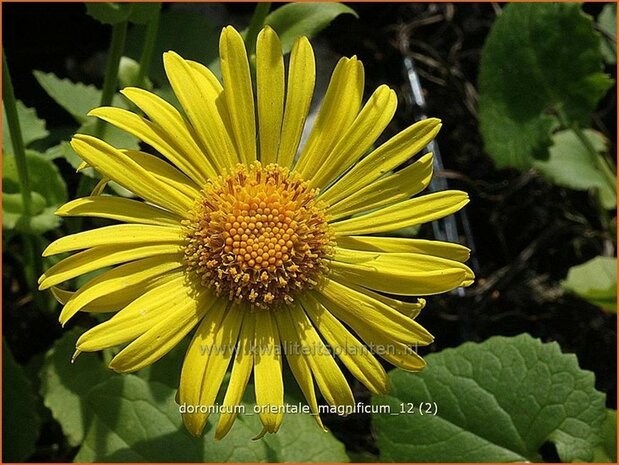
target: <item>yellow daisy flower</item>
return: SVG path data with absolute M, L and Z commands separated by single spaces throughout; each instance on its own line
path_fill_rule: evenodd
M 428 186 L 432 173 L 432 154 L 425 155 L 402 170 L 393 171 L 426 146 L 440 130 L 438 119 L 419 121 L 375 149 L 371 148 L 392 118 L 397 106 L 395 91 L 382 84 L 362 106 L 364 67 L 355 56 L 338 61 L 308 141 L 299 149 L 301 136 L 312 98 L 315 79 L 315 60 L 309 40 L 301 36 L 292 47 L 287 81 L 280 42 L 275 32 L 266 26 L 258 36 L 256 50 L 256 100 L 247 55 L 241 35 L 233 27 L 225 27 L 220 38 L 222 85 L 208 68 L 168 51 L 164 56 L 165 71 L 184 113 L 154 94 L 134 87 L 121 91 L 145 116 L 119 108 L 98 108 L 89 113 L 136 136 L 163 157 L 139 151 L 118 149 L 96 138 L 78 133 L 70 143 L 84 161 L 143 200 L 97 195 L 73 200 L 57 210 L 59 216 L 89 216 L 116 220 L 122 223 L 59 238 L 44 251 L 45 256 L 82 250 L 52 266 L 40 279 L 40 289 L 51 289 L 64 306 L 59 319 L 63 325 L 78 312 L 117 312 L 108 320 L 85 332 L 78 341 L 76 354 L 124 345 L 109 365 L 117 372 L 134 372 L 160 359 L 197 326 L 184 360 L 177 401 L 188 408 L 182 419 L 192 435 L 201 435 L 220 389 L 228 368 L 232 367 L 214 437 L 222 438 L 236 419 L 233 407 L 239 404 L 252 374 L 263 434 L 276 432 L 282 422 L 284 399 L 282 364 L 284 355 L 313 413 L 318 413 L 315 384 L 330 405 L 354 405 L 353 394 L 329 346 L 345 367 L 374 394 L 388 390 L 386 372 L 367 345 L 397 367 L 416 372 L 425 363 L 410 347 L 432 343 L 433 338 L 415 319 L 425 300 L 406 301 L 394 296 L 425 296 L 472 284 L 473 274 L 465 264 L 470 251 L 456 244 L 418 239 L 383 237 L 379 234 L 439 219 L 459 210 L 469 201 L 466 192 L 447 191 L 411 198 Z M 115 265 L 73 292 L 55 287 L 81 274 Z

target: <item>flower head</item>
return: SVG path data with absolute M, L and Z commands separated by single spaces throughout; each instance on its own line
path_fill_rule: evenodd
M 299 147 L 313 92 L 316 64 L 308 39 L 300 37 L 292 48 L 287 82 L 280 43 L 274 31 L 267 26 L 258 36 L 256 51 L 256 99 L 243 38 L 230 26 L 221 33 L 220 54 L 223 85 L 208 68 L 170 52 L 164 55 L 165 70 L 183 112 L 154 94 L 134 87 L 121 91 L 144 115 L 112 107 L 94 109 L 91 114 L 131 133 L 153 149 L 148 152 L 118 149 L 94 137 L 77 134 L 70 144 L 86 163 L 135 194 L 140 200 L 97 194 L 71 201 L 58 210 L 58 215 L 101 217 L 121 222 L 57 239 L 45 250 L 44 255 L 77 252 L 48 269 L 40 280 L 40 289 L 51 289 L 64 306 L 59 319 L 63 325 L 78 312 L 116 312 L 111 318 L 84 333 L 77 342 L 77 353 L 123 346 L 109 365 L 118 372 L 134 372 L 158 360 L 195 328 L 182 368 L 178 402 L 192 407 L 182 417 L 191 434 L 202 433 L 212 407 L 231 365 L 230 379 L 223 399 L 224 408 L 239 404 L 252 375 L 264 433 L 279 430 L 284 402 L 282 359 L 284 355 L 313 413 L 318 412 L 316 385 L 329 405 L 352 405 L 355 399 L 329 345 L 347 369 L 375 394 L 388 390 L 386 372 L 368 347 L 381 348 L 380 356 L 405 370 L 422 370 L 424 362 L 410 346 L 431 344 L 433 337 L 414 320 L 426 302 L 399 297 L 436 294 L 473 283 L 473 274 L 465 264 L 469 250 L 456 244 L 416 239 L 384 237 L 380 234 L 442 218 L 462 208 L 469 201 L 465 192 L 447 191 L 412 198 L 427 186 L 433 173 L 431 153 L 396 171 L 431 141 L 441 127 L 438 120 L 430 119 L 414 124 L 373 150 L 373 145 L 390 121 L 398 105 L 393 90 L 381 85 L 362 106 L 365 70 L 356 57 L 339 60 L 307 142 Z M 112 266 L 74 292 L 55 287 L 81 274 Z M 222 438 L 234 423 L 235 412 L 223 409 L 214 436 Z

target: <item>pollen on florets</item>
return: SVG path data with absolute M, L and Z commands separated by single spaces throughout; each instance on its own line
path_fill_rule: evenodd
M 184 251 L 184 258 L 188 268 L 196 274 L 203 285 L 213 289 L 217 294 L 238 302 L 248 302 L 255 308 L 267 308 L 293 301 L 295 294 L 301 290 L 315 286 L 326 271 L 326 258 L 332 254 L 332 237 L 325 215 L 324 206 L 316 199 L 317 192 L 293 172 L 273 164 L 264 167 L 257 161 L 248 167 L 240 164 L 231 174 L 210 181 L 203 191 L 203 196 L 196 204 L 193 211 L 193 219 L 186 222 L 187 242 Z

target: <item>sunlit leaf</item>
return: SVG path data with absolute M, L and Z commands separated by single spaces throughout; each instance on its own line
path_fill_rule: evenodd
M 617 463 L 617 411 L 615 410 L 608 409 L 606 418 L 602 430 L 602 436 L 603 440 L 602 444 L 595 448 L 593 462 L 602 462 Z
M 544 344 L 528 335 L 514 337 L 494 337 L 482 343 L 469 343 L 425 357 L 428 365 L 421 373 L 411 373 L 396 369 L 389 373 L 391 388 L 389 395 L 374 397 L 374 405 L 388 405 L 392 412 L 375 414 L 373 420 L 381 461 L 416 462 L 471 462 L 540 461 L 539 448 L 548 441 L 553 442 L 562 461 L 591 461 L 594 448 L 601 442 L 600 432 L 605 415 L 605 395 L 595 390 L 593 373 L 580 369 L 575 355 L 562 354 L 557 343 Z
M 617 309 L 617 259 L 613 257 L 606 257 L 598 256 L 580 265 L 574 266 L 570 268 L 566 279 L 562 284 L 565 289 L 577 295 L 587 301 L 602 308 L 607 311 L 616 313 Z
M 310 415 L 286 415 L 278 433 L 256 441 L 250 440 L 262 429 L 257 415 L 252 415 L 252 405 L 247 405 L 246 413 L 238 418 L 228 435 L 220 441 L 214 441 L 213 434 L 216 414 L 209 420 L 204 438 L 198 439 L 191 437 L 182 424 L 178 406 L 174 401 L 176 389 L 156 381 L 147 381 L 135 375 L 127 375 L 114 378 L 99 385 L 88 394 L 87 399 L 89 410 L 90 426 L 76 460 L 82 462 L 99 461 L 118 462 L 142 461 L 175 462 L 226 462 L 230 463 L 249 462 L 344 462 L 348 461 L 342 444 L 331 435 L 321 430 Z
M 39 71 L 34 71 L 33 74 L 39 83 L 51 98 L 74 117 L 77 122 L 82 123 L 86 122 L 88 118 L 87 113 L 100 105 L 101 97 L 101 91 L 94 86 L 59 78 L 52 73 L 46 73 Z M 125 108 L 127 106 L 125 100 L 118 94 L 114 96 L 112 105 Z
M 310 38 L 317 34 L 330 24 L 335 18 L 343 14 L 350 14 L 356 17 L 359 17 L 352 8 L 341 3 L 331 3 L 327 2 L 323 3 L 312 3 L 288 3 L 278 8 L 267 16 L 265 24 L 270 25 L 279 35 L 284 53 L 288 53 L 291 49 L 294 42 L 298 37 L 303 36 Z
M 566 130 L 553 135 L 553 143 L 549 151 L 550 155 L 548 160 L 544 161 L 538 160 L 533 160 L 533 167 L 543 174 L 545 178 L 557 185 L 578 190 L 598 189 L 602 206 L 608 209 L 616 207 L 616 197 L 614 186 L 610 185 L 607 179 L 598 168 L 595 161 L 584 145 L 572 131 Z M 591 130 L 585 130 L 584 134 L 598 153 L 602 154 L 608 152 L 608 142 L 601 133 Z

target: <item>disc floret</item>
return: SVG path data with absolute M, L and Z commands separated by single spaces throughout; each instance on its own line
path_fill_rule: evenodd
M 323 205 L 317 199 L 317 192 L 295 173 L 274 164 L 263 166 L 257 162 L 249 166 L 239 165 L 231 174 L 209 181 L 203 192 L 203 196 L 196 204 L 193 211 L 193 219 L 187 222 L 187 244 L 184 250 L 184 257 L 189 269 L 198 275 L 201 283 L 233 301 L 250 303 L 254 308 L 265 308 L 292 302 L 297 291 L 315 286 L 326 269 L 326 258 L 332 254 L 331 237 Z

